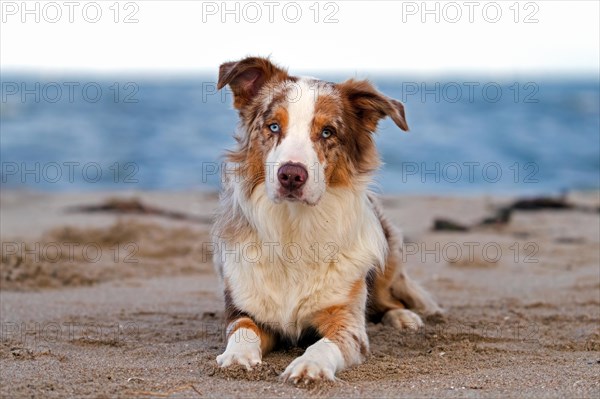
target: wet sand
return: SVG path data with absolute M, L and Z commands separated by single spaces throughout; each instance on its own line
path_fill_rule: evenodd
M 0 195 L 2 254 L 0 269 L 0 396 L 9 397 L 344 397 L 599 397 L 600 389 L 600 213 L 578 209 L 570 210 L 515 211 L 509 224 L 476 227 L 467 232 L 431 231 L 435 217 L 447 218 L 471 226 L 511 200 L 507 197 L 445 197 L 407 196 L 383 197 L 387 214 L 406 233 L 405 258 L 409 273 L 431 291 L 445 310 L 445 315 L 426 318 L 426 326 L 418 332 L 402 332 L 380 325 L 368 325 L 372 353 L 367 362 L 338 374 L 338 382 L 299 387 L 280 382 L 278 376 L 302 349 L 288 349 L 267 355 L 258 370 L 218 369 L 214 358 L 224 349 L 223 300 L 207 249 L 210 215 L 216 204 L 216 195 L 199 193 L 135 193 L 136 197 L 155 207 L 194 215 L 195 220 L 172 220 L 162 216 L 69 212 L 71 206 L 96 204 L 114 196 L 130 197 L 135 194 L 46 194 L 8 191 Z M 570 202 L 598 209 L 599 193 L 571 194 Z

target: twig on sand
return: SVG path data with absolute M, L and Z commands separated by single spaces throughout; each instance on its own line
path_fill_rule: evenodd
M 192 384 L 190 384 L 191 388 L 197 393 L 200 395 L 202 395 L 202 393 Z

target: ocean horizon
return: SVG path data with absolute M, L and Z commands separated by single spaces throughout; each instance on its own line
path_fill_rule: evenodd
M 218 190 L 222 176 L 222 154 L 235 145 L 234 135 L 237 127 L 237 113 L 232 107 L 232 94 L 227 90 L 216 92 L 215 75 L 153 78 L 124 75 L 37 77 L 31 75 L 3 74 L 1 91 L 0 128 L 1 185 L 3 189 L 26 189 L 57 192 L 130 190 Z M 403 133 L 389 119 L 381 122 L 375 138 L 384 164 L 375 177 L 375 190 L 388 194 L 557 194 L 563 191 L 600 190 L 600 102 L 599 79 L 591 77 L 542 78 L 528 77 L 497 79 L 458 77 L 439 79 L 405 76 L 376 75 L 368 77 L 384 94 L 404 102 L 410 133 Z M 330 81 L 344 81 L 348 76 L 327 76 Z

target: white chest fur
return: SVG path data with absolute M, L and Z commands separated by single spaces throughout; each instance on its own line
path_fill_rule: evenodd
M 238 242 L 220 243 L 220 253 L 224 276 L 236 308 L 248 313 L 259 322 L 271 325 L 292 338 L 297 338 L 315 312 L 329 306 L 346 303 L 353 284 L 359 279 L 363 279 L 372 267 L 383 265 L 387 250 L 387 243 L 379 221 L 365 193 L 339 189 L 328 191 L 317 206 L 312 207 L 297 203 L 275 204 L 267 198 L 264 186 L 258 186 L 250 199 L 244 199 L 236 193 L 236 201 L 252 227 L 252 233 Z

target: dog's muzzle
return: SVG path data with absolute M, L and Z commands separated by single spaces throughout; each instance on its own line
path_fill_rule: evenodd
M 302 188 L 305 184 L 308 178 L 308 173 L 306 169 L 303 165 L 296 163 L 286 163 L 279 168 L 277 175 L 283 193 L 297 198 L 302 194 Z

